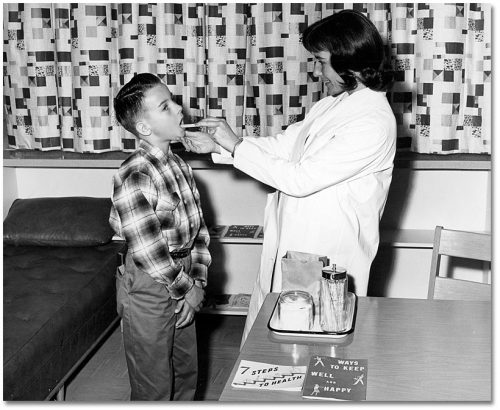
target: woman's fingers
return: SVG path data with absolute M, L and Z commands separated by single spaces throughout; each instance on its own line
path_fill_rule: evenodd
M 185 139 L 187 144 L 193 152 L 200 153 L 204 153 L 217 152 L 217 146 L 212 136 L 206 133 L 202 132 L 196 132 L 186 131 Z
M 207 117 L 197 122 L 196 125 L 201 127 L 207 131 L 205 132 L 193 132 L 193 134 L 197 134 L 201 137 L 202 134 L 205 138 L 209 138 L 226 150 L 230 151 L 234 148 L 234 144 L 238 141 L 238 137 L 224 119 L 211 117 Z M 186 135 L 190 136 L 191 132 L 186 129 Z
M 188 139 L 201 139 L 204 137 L 209 137 L 211 138 L 212 133 L 200 131 L 186 131 L 185 134 L 185 138 Z

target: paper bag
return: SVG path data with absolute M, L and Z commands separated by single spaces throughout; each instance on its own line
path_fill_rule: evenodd
M 316 305 L 319 299 L 319 292 L 320 280 L 323 267 L 328 266 L 329 262 L 328 257 L 313 254 L 293 251 L 287 251 L 287 254 L 281 259 L 282 277 L 282 290 L 304 290 L 311 294 Z

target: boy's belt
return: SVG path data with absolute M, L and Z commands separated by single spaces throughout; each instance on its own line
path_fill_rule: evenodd
M 171 258 L 174 259 L 181 259 L 186 257 L 190 255 L 191 251 L 192 250 L 185 248 L 187 249 L 182 249 L 171 252 L 170 253 Z

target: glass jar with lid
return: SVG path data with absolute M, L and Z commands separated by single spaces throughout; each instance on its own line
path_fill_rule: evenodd
M 347 272 L 345 268 L 335 265 L 322 269 L 322 276 L 320 280 L 320 326 L 323 331 L 328 332 L 342 332 L 346 330 L 347 322 L 347 314 L 346 309 L 348 282 Z

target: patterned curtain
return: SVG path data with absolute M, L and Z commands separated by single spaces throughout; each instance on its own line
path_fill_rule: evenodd
M 391 104 L 398 121 L 398 137 L 411 140 L 411 150 L 422 153 L 491 153 L 491 5 L 466 3 L 462 4 L 403 4 L 390 6 L 392 62 L 396 73 L 396 81 L 389 96 Z
M 10 148 L 85 152 L 130 151 L 135 148 L 135 138 L 116 123 L 112 102 L 120 87 L 138 72 L 155 72 L 168 86 L 178 102 L 182 102 L 187 121 L 194 121 L 207 115 L 224 117 L 240 135 L 266 136 L 280 132 L 292 123 L 301 120 L 314 103 L 324 96 L 322 84 L 312 77 L 313 58 L 302 48 L 300 34 L 305 27 L 326 16 L 346 8 L 353 8 L 365 13 L 376 25 L 387 45 L 388 63 L 395 72 L 395 82 L 388 96 L 398 122 L 399 147 L 422 153 L 491 153 L 491 5 L 479 3 L 442 4 L 428 3 L 329 3 L 127 4 L 103 4 L 59 3 L 45 4 L 4 3 L 4 114 Z

